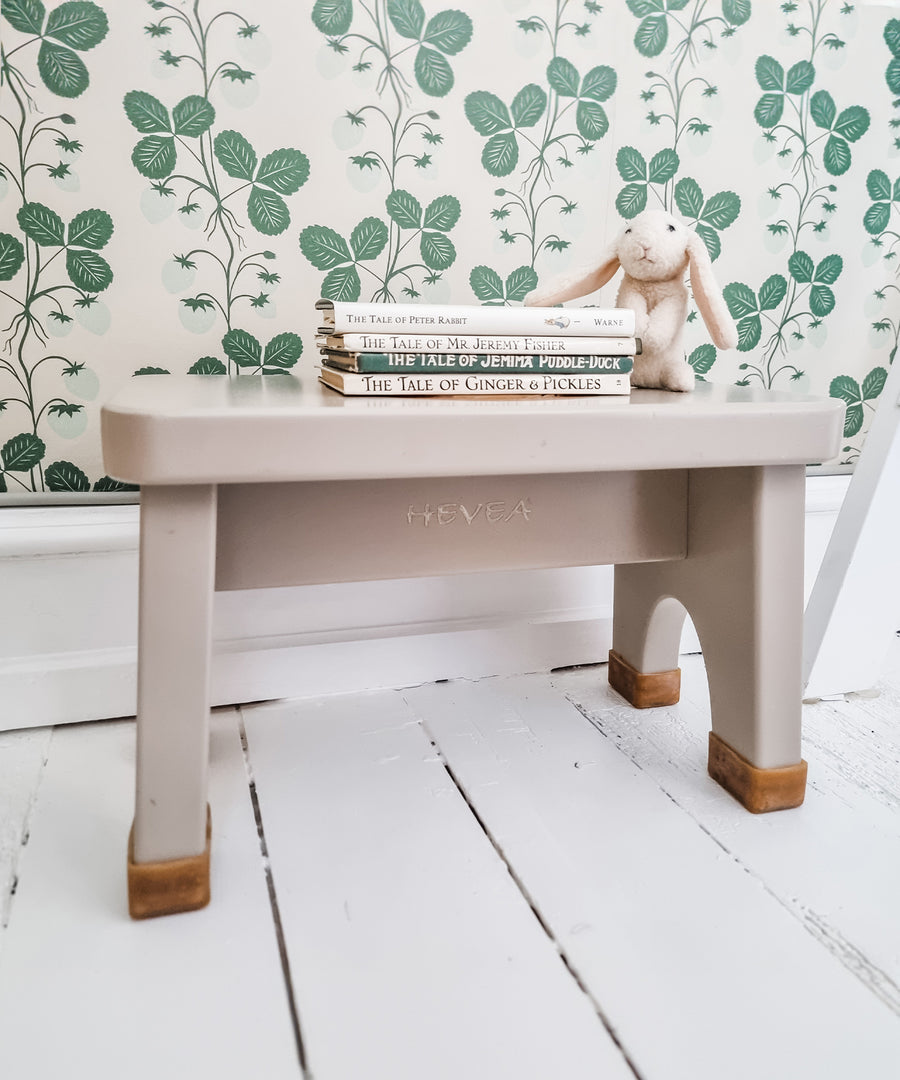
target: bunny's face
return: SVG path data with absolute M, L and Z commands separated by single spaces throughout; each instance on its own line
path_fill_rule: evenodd
M 646 210 L 629 221 L 619 235 L 616 245 L 616 252 L 622 267 L 632 278 L 643 281 L 665 281 L 683 273 L 688 263 L 687 251 L 690 231 L 683 223 L 664 210 Z

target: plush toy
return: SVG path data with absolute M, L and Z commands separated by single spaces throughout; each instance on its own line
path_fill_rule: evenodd
M 526 305 L 549 306 L 589 294 L 608 282 L 621 266 L 624 271 L 615 306 L 633 309 L 636 315 L 636 335 L 642 339 L 642 352 L 636 356 L 631 385 L 689 392 L 694 386 L 694 370 L 685 358 L 682 341 L 689 301 L 684 275 L 689 266 L 693 297 L 715 345 L 724 350 L 737 346 L 737 330 L 714 279 L 708 252 L 700 235 L 664 210 L 647 210 L 625 223 L 603 263 L 594 268 L 575 272 L 525 296 Z

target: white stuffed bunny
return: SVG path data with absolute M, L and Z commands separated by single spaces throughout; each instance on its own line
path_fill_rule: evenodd
M 616 306 L 635 310 L 637 335 L 642 340 L 642 352 L 636 357 L 631 379 L 632 385 L 688 392 L 694 388 L 694 370 L 685 358 L 682 339 L 690 298 L 683 278 L 688 267 L 694 299 L 715 345 L 722 349 L 734 348 L 738 342 L 737 330 L 713 277 L 710 258 L 701 236 L 664 210 L 646 210 L 627 222 L 617 237 L 611 251 L 599 266 L 573 273 L 525 296 L 525 305 L 550 306 L 591 293 L 608 282 L 620 267 L 625 271 L 616 299 Z

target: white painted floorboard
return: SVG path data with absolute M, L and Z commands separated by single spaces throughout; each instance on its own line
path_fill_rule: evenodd
M 574 706 L 565 711 L 550 681 L 531 677 L 425 686 L 405 694 L 442 750 L 449 765 L 577 973 L 601 1007 L 643 1077 L 700 1080 L 813 1077 L 817 1080 L 896 1076 L 900 1054 L 900 1020 L 798 922 L 768 887 L 692 814 L 683 810 L 647 769 L 636 765 L 609 734 L 602 738 Z M 701 753 L 688 802 L 711 798 L 726 805 L 722 816 L 732 818 L 731 800 L 702 773 Z M 769 832 L 785 817 L 790 832 L 804 814 L 752 818 L 735 805 L 733 815 L 754 823 L 746 829 Z M 897 893 L 886 882 L 878 898 L 887 925 Z M 614 709 L 613 693 L 599 691 Z M 581 676 L 597 680 L 600 670 Z
M 0 738 L 0 949 L 2 949 L 3 932 L 7 926 L 11 904 L 17 887 L 17 869 L 20 853 L 29 833 L 31 813 L 38 794 L 42 772 L 46 761 L 51 735 L 48 729 L 8 732 Z
M 684 672 L 682 701 L 677 707 L 639 712 L 622 710 L 614 694 L 587 669 L 554 676 L 553 683 L 633 762 L 704 832 L 850 971 L 893 1010 L 900 1022 L 900 690 L 896 683 L 885 682 L 877 696 L 852 695 L 851 700 L 823 701 L 803 706 L 804 754 L 809 764 L 807 798 L 797 811 L 757 816 L 748 814 L 705 775 L 709 710 L 703 665 L 687 663 Z
M 366 1080 L 563 1077 L 573 1080 L 601 1077 L 619 1080 L 633 1075 L 534 915 L 452 781 L 424 731 L 395 692 L 258 707 L 245 712 L 250 757 L 257 785 L 310 1071 L 320 1080 Z
M 114 1080 L 295 1078 L 300 1075 L 267 891 L 234 710 L 213 717 L 211 805 L 217 843 L 212 876 L 213 903 L 205 912 L 135 923 L 128 918 L 125 885 L 126 844 L 133 810 L 134 725 L 126 721 L 55 728 L 31 821 L 29 842 L 19 856 L 17 889 L 8 926 L 0 945 L 0 1076 L 6 1080 Z
M 635 712 L 606 687 L 604 666 L 217 711 L 212 744 L 213 902 L 204 912 L 133 924 L 126 915 L 125 852 L 132 811 L 134 728 L 128 721 L 0 734 L 0 913 L 0 1068 L 1 1080 L 159 1080 L 282 1080 L 746 1080 L 898 1080 L 900 1067 L 900 642 L 878 691 L 805 706 L 803 743 L 811 774 L 805 806 L 779 814 L 750 816 L 705 775 L 708 696 L 702 657 L 683 657 L 683 702 L 672 708 Z M 262 856 L 252 799 L 257 798 L 269 863 Z M 278 944 L 283 945 L 292 982 L 286 984 Z

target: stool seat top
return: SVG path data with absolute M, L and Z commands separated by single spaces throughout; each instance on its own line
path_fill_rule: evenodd
M 142 376 L 133 379 L 101 409 L 104 469 L 116 479 L 146 485 L 242 483 L 438 476 L 500 475 L 822 463 L 839 452 L 844 410 L 842 401 L 739 386 L 702 383 L 690 394 L 635 389 L 630 396 L 475 398 L 346 397 L 307 376 Z

